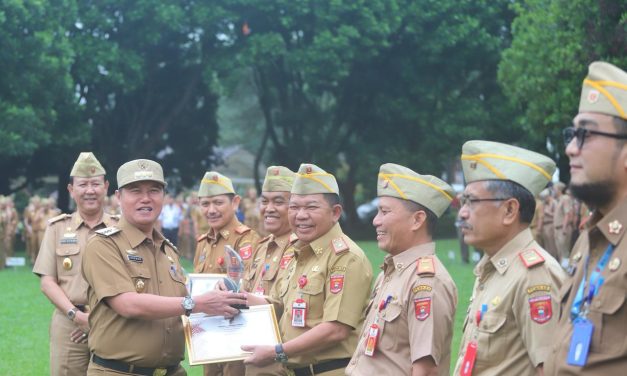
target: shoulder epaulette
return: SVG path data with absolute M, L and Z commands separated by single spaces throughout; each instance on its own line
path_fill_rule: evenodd
M 109 227 L 95 231 L 98 234 L 102 236 L 110 236 L 116 233 L 121 231 L 119 228 L 115 227 Z
M 197 242 L 199 242 L 207 238 L 207 234 L 203 234 L 199 236 L 196 239 Z
M 536 249 L 531 248 L 520 252 L 519 255 L 524 265 L 528 268 L 541 264 L 545 262 L 545 260 Z
M 177 253 L 178 253 L 178 249 L 177 248 L 169 239 L 165 238 L 164 241 Z
M 298 240 L 298 236 L 294 233 L 292 233 L 289 238 L 289 242 L 290 244 L 294 243 Z
M 417 261 L 416 267 L 416 271 L 417 275 L 424 276 L 435 276 L 435 264 L 432 256 L 423 256 L 425 257 L 420 257 Z
M 244 225 L 239 225 L 235 230 L 235 232 L 241 235 L 242 234 L 246 232 L 251 230 L 248 226 Z
M 332 242 L 332 246 L 335 253 L 336 254 L 340 254 L 349 250 L 349 247 L 341 236 L 340 238 L 333 239 Z
M 71 217 L 71 215 L 69 214 L 61 214 L 52 218 L 48 219 L 48 223 L 51 224 L 52 224 L 61 220 L 64 219 Z
M 269 235 L 259 240 L 258 243 L 259 244 L 263 243 L 269 240 L 272 236 L 273 235 Z

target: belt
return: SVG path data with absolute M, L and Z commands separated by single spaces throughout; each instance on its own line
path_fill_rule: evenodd
M 178 369 L 180 365 L 178 364 L 171 366 L 161 368 L 141 367 L 119 361 L 100 358 L 96 354 L 92 354 L 92 360 L 94 363 L 109 369 L 121 372 L 146 376 L 165 376 L 173 374 Z
M 341 368 L 345 368 L 350 363 L 350 358 L 344 358 L 342 359 L 336 359 L 320 363 L 314 364 L 310 364 L 309 366 L 293 369 L 295 376 L 314 376 L 318 374 L 334 370 Z

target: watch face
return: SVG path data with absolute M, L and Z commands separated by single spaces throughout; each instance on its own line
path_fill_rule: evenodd
M 183 301 L 183 306 L 186 310 L 190 310 L 194 308 L 195 304 L 192 298 L 190 297 L 185 297 Z

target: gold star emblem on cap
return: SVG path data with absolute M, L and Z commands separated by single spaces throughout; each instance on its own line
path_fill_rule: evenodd
M 621 260 L 617 257 L 614 257 L 610 262 L 608 266 L 610 271 L 617 271 L 621 264 Z
M 147 169 L 147 165 L 145 161 L 141 160 L 139 162 L 138 160 L 138 165 L 139 169 L 143 170 Z
M 588 102 L 592 104 L 596 103 L 598 100 L 600 92 L 596 90 L 590 90 L 588 93 L 587 98 Z
M 470 168 L 474 170 L 475 169 L 477 168 L 477 162 L 475 161 L 471 161 L 471 163 L 469 165 Z
M 622 229 L 622 225 L 618 220 L 614 220 L 608 224 L 610 234 L 618 234 L 620 233 Z

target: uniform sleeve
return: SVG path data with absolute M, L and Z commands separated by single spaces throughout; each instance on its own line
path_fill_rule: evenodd
M 514 313 L 522 340 L 530 357 L 532 364 L 536 367 L 546 361 L 547 357 L 551 352 L 551 347 L 555 340 L 554 335 L 558 320 L 559 304 L 558 293 L 562 283 L 562 277 L 561 270 L 552 270 L 552 266 L 542 265 L 528 270 L 526 276 L 519 287 L 519 292 L 514 301 Z
M 407 316 L 411 359 L 412 363 L 426 356 L 431 356 L 439 367 L 443 357 L 450 351 L 455 312 L 457 300 L 457 295 L 454 286 L 448 286 L 438 278 L 425 278 L 416 280 L 410 290 L 407 305 Z M 451 365 L 443 365 L 447 369 Z
M 57 238 L 54 224 L 46 227 L 44 235 L 36 261 L 32 272 L 42 277 L 44 275 L 53 277 L 57 280 L 56 255 Z
M 110 239 L 99 236 L 95 236 L 88 241 L 82 261 L 82 270 L 83 276 L 89 285 L 93 290 L 98 301 L 127 292 L 135 292 L 133 281 L 115 243 Z
M 322 321 L 326 322 L 337 321 L 355 328 L 359 329 L 366 305 L 368 301 L 372 279 L 372 269 L 370 263 L 364 256 L 349 252 L 339 256 L 329 267 L 324 290 L 325 294 L 325 298 Z

